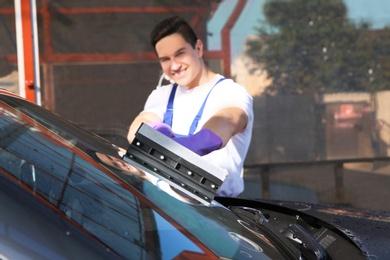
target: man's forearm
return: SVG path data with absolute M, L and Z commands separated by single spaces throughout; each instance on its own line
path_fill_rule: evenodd
M 246 114 L 242 109 L 238 108 L 225 108 L 218 112 L 213 116 L 204 124 L 202 128 L 206 128 L 212 131 L 221 138 L 223 142 L 222 147 L 224 147 L 230 139 L 234 135 L 244 130 L 248 122 L 248 118 Z

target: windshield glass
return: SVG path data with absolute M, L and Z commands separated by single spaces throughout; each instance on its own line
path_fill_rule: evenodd
M 190 200 L 146 172 L 143 172 L 120 159 L 119 155 L 115 156 L 88 148 L 85 144 L 79 145 L 76 137 L 69 143 L 69 136 L 77 136 L 71 132 L 66 134 L 68 140 L 54 134 L 64 132 L 52 123 L 50 131 L 19 111 L 1 102 L 0 113 L 1 140 L 0 161 L 3 175 L 13 180 L 21 187 L 38 197 L 44 198 L 44 204 L 53 206 L 65 216 L 75 222 L 100 240 L 112 250 L 127 258 L 136 259 L 152 258 L 157 259 L 170 259 L 175 256 L 183 254 L 191 256 L 202 255 L 213 255 L 209 249 L 221 256 L 238 259 L 245 259 L 248 255 L 261 259 L 270 256 L 280 256 L 270 241 L 263 235 L 255 231 L 250 232 L 238 222 L 236 216 L 225 208 L 216 205 L 208 207 Z M 110 148 L 115 151 L 114 145 Z
M 0 88 L 25 97 L 107 139 L 114 144 L 126 148 L 129 143 L 126 137 L 131 123 L 143 109 L 148 97 L 156 87 L 170 84 L 169 78 L 165 77 L 153 46 L 149 42 L 150 34 L 158 21 L 177 15 L 187 20 L 202 43 L 204 60 L 210 70 L 234 81 L 246 89 L 253 99 L 253 125 L 251 141 L 244 163 L 243 180 L 245 188 L 239 196 L 244 199 L 267 199 L 306 202 L 325 205 L 339 204 L 361 209 L 390 211 L 390 206 L 386 199 L 390 182 L 390 114 L 388 110 L 390 69 L 390 0 L 316 0 L 190 0 L 172 1 L 152 0 L 116 1 L 42 0 L 37 2 L 28 19 L 22 19 L 36 37 L 23 37 L 15 23 L 20 19 L 15 1 L 0 1 Z M 27 43 L 34 52 L 17 52 L 19 42 Z M 23 60 L 28 61 L 29 69 L 23 68 Z

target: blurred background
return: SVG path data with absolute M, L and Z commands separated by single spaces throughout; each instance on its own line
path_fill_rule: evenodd
M 247 88 L 254 100 L 255 119 L 252 142 L 246 161 L 245 179 L 246 187 L 241 197 L 290 200 L 330 204 L 342 204 L 358 208 L 390 210 L 387 198 L 390 194 L 390 166 L 388 161 L 390 138 L 390 36 L 390 2 L 386 0 L 134 0 L 92 0 L 86 1 L 66 0 L 0 0 L 0 87 L 21 95 L 39 89 L 39 104 L 56 113 L 108 139 L 118 146 L 127 147 L 127 130 L 134 117 L 141 111 L 148 95 L 157 85 L 162 71 L 149 42 L 149 34 L 156 22 L 173 15 L 183 16 L 193 27 L 206 46 L 205 58 L 211 69 L 235 80 Z M 18 34 L 19 6 L 24 12 L 27 5 L 34 6 L 27 15 L 36 14 L 27 26 L 36 26 L 36 45 L 38 66 L 34 67 L 35 78 L 29 81 L 25 70 L 21 71 L 18 45 L 29 39 Z

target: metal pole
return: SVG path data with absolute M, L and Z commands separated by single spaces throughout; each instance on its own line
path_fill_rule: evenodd
M 15 6 L 15 20 L 16 30 L 17 52 L 19 83 L 19 95 L 27 99 L 40 105 L 41 99 L 40 100 L 39 67 L 39 58 L 38 45 L 36 11 L 36 5 L 35 0 L 14 0 Z
M 26 98 L 25 83 L 24 58 L 23 36 L 22 16 L 21 5 L 21 0 L 14 0 L 15 12 L 15 19 L 16 35 L 17 57 L 18 71 L 18 75 L 19 95 Z
M 30 0 L 31 10 L 32 35 L 33 45 L 33 57 L 34 79 L 35 101 L 38 105 L 41 105 L 41 95 L 40 74 L 40 69 L 38 39 L 37 21 L 37 17 L 36 0 Z

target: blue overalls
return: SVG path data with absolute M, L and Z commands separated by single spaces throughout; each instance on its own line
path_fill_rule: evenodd
M 173 113 L 173 105 L 176 91 L 177 87 L 177 84 L 175 83 L 172 88 L 168 102 L 165 114 L 164 115 L 164 123 L 170 125 L 168 126 L 172 127 Z M 200 109 L 194 119 L 190 127 L 189 132 L 187 136 L 193 135 L 197 127 L 198 123 L 202 116 L 204 108 L 206 104 L 208 98 L 211 92 L 217 84 L 225 79 L 226 78 L 220 78 L 214 85 L 210 90 L 205 99 Z M 176 137 L 185 136 L 187 135 L 178 135 L 175 134 Z

